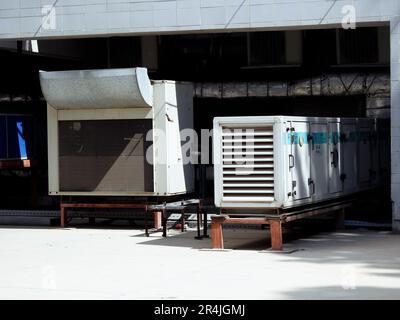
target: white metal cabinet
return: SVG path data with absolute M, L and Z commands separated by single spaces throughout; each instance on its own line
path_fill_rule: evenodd
M 337 198 L 387 183 L 389 181 L 383 179 L 384 175 L 378 175 L 378 181 L 370 181 L 371 161 L 372 157 L 369 137 L 373 128 L 371 120 L 362 118 L 329 118 L 270 116 L 268 117 L 223 117 L 214 119 L 214 163 L 215 203 L 218 207 L 241 208 L 264 208 L 273 209 L 293 207 Z M 238 129 L 247 130 L 268 128 L 268 137 L 273 139 L 273 147 L 269 144 L 268 155 L 270 163 L 272 157 L 273 167 L 261 168 L 254 167 L 256 173 L 246 176 L 234 174 L 235 170 L 241 167 L 242 163 L 234 161 L 230 162 L 228 171 L 221 164 L 228 151 L 222 147 L 226 138 L 222 129 L 227 130 Z M 377 129 L 380 134 L 378 149 L 385 153 L 390 152 L 388 148 L 382 147 L 390 141 L 389 132 L 381 129 L 382 124 L 378 121 Z M 249 189 L 250 183 L 255 183 L 261 186 L 268 185 L 268 189 L 257 189 L 259 193 L 254 192 L 254 188 Z M 378 158 L 380 168 L 388 165 L 381 160 L 388 159 L 389 155 L 384 154 Z M 359 177 L 361 171 L 367 184 L 362 184 Z M 234 144 L 234 137 L 229 135 L 230 142 Z M 245 139 L 244 135 L 240 135 L 240 139 Z M 236 180 L 236 186 L 232 188 Z
M 290 138 L 291 148 L 291 153 L 289 156 L 291 163 L 289 170 L 291 175 L 292 183 L 292 196 L 293 200 L 302 200 L 310 197 L 311 166 L 310 150 L 310 146 L 308 142 L 309 132 L 309 122 L 305 121 L 290 121 L 291 129 Z
M 122 69 L 88 70 L 61 72 L 41 72 L 40 77 L 43 91 L 48 103 L 48 135 L 49 181 L 49 194 L 54 195 L 143 196 L 165 196 L 188 193 L 194 191 L 194 164 L 184 162 L 182 151 L 181 129 L 193 129 L 193 86 L 189 83 L 169 81 L 149 81 L 146 69 L 136 69 Z M 101 132 L 108 138 L 107 143 L 96 135 L 93 144 L 88 146 L 92 148 L 95 142 L 103 150 L 108 150 L 110 146 L 117 145 L 114 139 L 118 130 L 122 130 L 121 121 L 129 121 L 129 129 L 136 120 L 145 122 L 146 126 L 140 137 L 147 142 L 142 149 L 134 132 L 132 136 L 123 136 L 123 141 L 129 141 L 139 149 L 141 158 L 134 166 L 125 161 L 128 156 L 135 157 L 134 152 L 129 153 L 132 148 L 116 150 L 107 158 L 116 157 L 118 161 L 107 163 L 104 170 L 99 173 L 92 167 L 90 172 L 96 172 L 93 186 L 82 188 L 83 180 L 77 173 L 73 188 L 62 188 L 62 177 L 60 173 L 60 146 L 64 146 L 59 138 L 60 125 L 64 121 L 84 121 L 99 124 L 103 123 L 105 128 L 110 128 L 109 123 L 113 124 L 114 131 L 108 129 Z M 112 183 L 123 179 L 131 181 L 145 180 L 142 186 L 135 188 L 123 186 L 117 189 Z M 84 161 L 76 161 L 76 167 L 85 171 Z M 141 179 L 144 171 L 149 178 Z M 110 181 L 110 171 L 116 173 Z M 93 93 L 90 88 L 98 88 Z

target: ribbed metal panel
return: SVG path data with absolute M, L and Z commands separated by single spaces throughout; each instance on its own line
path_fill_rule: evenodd
M 274 201 L 274 165 L 273 126 L 263 127 L 251 128 L 247 127 L 233 128 L 224 127 L 222 135 L 222 152 L 223 162 L 222 166 L 223 178 L 223 200 L 235 202 L 240 201 Z

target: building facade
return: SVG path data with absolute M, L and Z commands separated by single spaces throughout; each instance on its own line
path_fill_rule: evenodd
M 66 39 L 92 37 L 90 38 L 117 36 L 148 36 L 173 34 L 230 33 L 234 32 L 311 30 L 350 27 L 353 22 L 359 27 L 387 27 L 390 31 L 390 76 L 391 88 L 390 107 L 391 129 L 391 196 L 393 203 L 393 229 L 400 232 L 400 1 L 396 0 L 271 0 L 134 0 L 22 0 L 18 1 L 0 0 L 0 40 L 12 47 L 14 40 Z M 154 44 L 150 41 L 145 44 L 149 49 Z M 34 52 L 35 41 L 30 43 Z

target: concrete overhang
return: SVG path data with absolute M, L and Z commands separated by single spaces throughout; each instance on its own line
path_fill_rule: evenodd
M 120 69 L 75 70 L 71 71 L 54 71 L 50 72 L 40 71 L 39 75 L 42 92 L 47 102 L 55 109 L 75 109 L 130 108 L 150 108 L 153 104 L 153 88 L 147 73 L 147 68 L 122 68 Z

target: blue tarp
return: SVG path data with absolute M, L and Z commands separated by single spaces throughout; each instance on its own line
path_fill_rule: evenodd
M 30 116 L 16 115 L 0 115 L 0 159 L 20 159 L 22 160 L 30 158 L 31 153 L 32 127 L 32 119 Z

